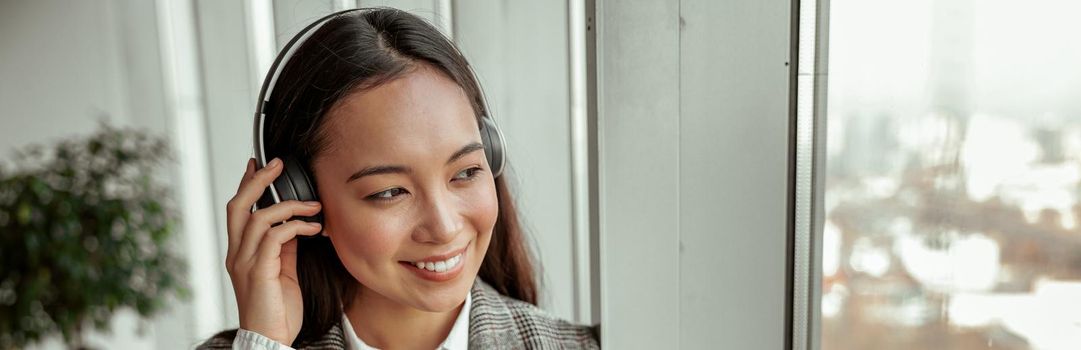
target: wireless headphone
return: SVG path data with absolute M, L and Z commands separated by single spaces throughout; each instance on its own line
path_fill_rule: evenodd
M 330 19 L 349 12 L 369 9 L 349 9 L 330 14 L 314 22 L 303 29 L 286 44 L 273 63 L 262 85 L 255 112 L 254 133 L 254 157 L 256 161 L 256 170 L 265 167 L 268 161 L 264 142 L 266 118 L 275 116 L 273 112 L 268 112 L 265 108 L 280 73 L 280 67 L 284 67 L 295 52 L 313 33 Z M 318 201 L 318 197 L 314 184 L 314 179 L 294 155 L 281 156 L 283 170 L 257 201 L 252 210 L 263 208 L 288 200 Z M 494 178 L 501 175 L 506 161 L 503 149 L 504 138 L 493 119 L 484 114 L 479 125 L 485 155 Z M 296 216 L 291 218 L 323 224 L 323 214 L 321 212 L 312 217 Z M 317 236 L 296 236 L 303 239 Z

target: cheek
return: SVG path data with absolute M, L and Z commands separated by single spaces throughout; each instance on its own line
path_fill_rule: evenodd
M 498 199 L 494 185 L 486 186 L 481 190 L 476 192 L 469 202 L 472 203 L 470 210 L 470 219 L 478 234 L 476 243 L 482 252 L 486 252 L 493 233 L 493 229 L 499 213 Z M 476 257 L 478 262 L 483 260 L 483 254 L 477 254 Z
M 482 216 L 487 224 L 487 230 L 483 230 L 490 232 L 492 228 L 493 228 L 498 217 L 499 212 L 498 199 L 494 187 L 493 187 L 488 195 L 478 208 L 482 214 L 479 216 Z
M 397 263 L 394 259 L 394 253 L 398 251 L 403 241 L 408 238 L 408 231 L 404 222 L 391 215 L 379 215 L 369 210 L 361 210 L 346 203 L 336 203 L 327 208 L 326 219 L 327 231 L 333 241 L 335 249 L 346 268 L 355 276 L 359 278 L 369 272 L 387 268 L 392 263 Z

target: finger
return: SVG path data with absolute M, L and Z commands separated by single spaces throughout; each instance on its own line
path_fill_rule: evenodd
M 268 278 L 273 278 L 278 276 L 286 267 L 282 265 L 271 266 L 270 262 L 284 263 L 281 259 L 282 250 L 284 245 L 298 235 L 310 236 L 315 235 L 320 231 L 320 225 L 316 223 L 312 223 L 296 220 L 294 220 L 270 229 L 260 243 L 255 262 L 255 266 L 264 267 L 271 267 L 266 270 L 252 270 L 256 273 L 255 277 Z
M 247 174 L 239 186 L 235 197 L 245 199 L 247 203 L 247 208 L 251 207 L 267 187 L 281 174 L 282 168 L 282 161 L 278 158 L 274 158 L 264 167 L 256 170 L 254 161 L 251 161 L 253 172 Z
M 243 188 L 255 170 L 255 159 L 250 157 L 246 164 L 246 168 L 241 180 L 238 186 L 236 193 L 239 193 L 241 188 Z
M 271 229 L 271 225 L 285 221 L 294 216 L 310 216 L 318 213 L 321 208 L 317 202 L 303 202 L 290 200 L 257 211 L 251 215 L 244 230 L 243 236 L 237 256 L 242 261 L 250 261 L 255 257 L 258 246 L 266 232 Z M 316 205 L 310 205 L 305 203 L 311 203 Z
M 279 269 L 280 275 L 284 276 L 294 281 L 300 281 L 297 277 L 297 266 L 296 259 L 297 261 L 298 240 L 290 240 L 281 245 L 281 251 L 278 253 L 281 265 Z M 319 235 L 318 231 L 312 235 Z
M 281 161 L 276 158 L 265 167 L 254 171 L 254 163 L 250 161 L 253 172 L 248 174 L 239 189 L 237 194 L 232 198 L 227 206 L 227 218 L 230 237 L 230 244 L 229 253 L 235 253 L 243 240 L 242 236 L 251 213 L 251 208 L 266 189 L 281 172 Z
M 250 213 L 250 209 L 240 208 L 240 203 L 233 203 L 237 200 L 235 196 L 226 204 L 227 218 L 228 242 L 228 252 L 232 254 L 239 245 L 240 240 L 244 225 Z M 249 158 L 246 168 L 237 191 L 239 193 L 241 188 L 243 188 L 254 171 L 255 163 L 254 158 Z

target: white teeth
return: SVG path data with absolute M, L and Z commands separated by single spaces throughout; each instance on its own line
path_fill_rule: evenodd
M 458 265 L 461 261 L 461 254 L 457 255 L 444 261 L 434 262 L 415 262 L 412 264 L 418 268 L 436 272 L 445 272 L 452 269 Z

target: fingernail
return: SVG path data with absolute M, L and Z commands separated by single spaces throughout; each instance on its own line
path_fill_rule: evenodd
M 307 222 L 308 225 L 312 227 L 317 228 L 321 226 L 319 223 L 311 222 Z
M 280 165 L 281 162 L 279 158 L 274 158 L 272 161 L 267 164 L 267 167 L 271 168 L 275 168 Z
M 317 201 L 304 201 L 306 202 L 302 202 L 306 205 L 314 207 L 318 206 L 321 204 Z

